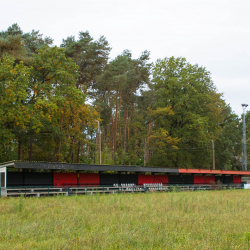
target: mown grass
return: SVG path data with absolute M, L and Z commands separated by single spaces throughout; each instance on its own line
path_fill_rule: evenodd
M 250 249 L 250 190 L 228 190 L 223 191 L 176 192 L 166 193 L 126 194 L 77 196 L 65 197 L 60 196 L 44 198 L 0 198 L 0 249 Z

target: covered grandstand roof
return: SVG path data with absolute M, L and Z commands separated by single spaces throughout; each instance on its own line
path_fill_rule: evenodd
M 38 162 L 11 161 L 11 162 L 0 163 L 0 167 L 5 167 L 21 169 L 36 169 L 59 170 L 66 170 L 89 171 L 98 171 L 103 172 L 108 171 L 125 172 L 123 171 L 135 172 L 139 172 L 166 173 L 166 174 L 171 173 L 196 174 L 209 174 L 216 175 L 220 174 L 229 175 L 250 175 L 250 171 L 236 171 L 220 170 L 198 169 L 180 169 L 182 168 L 176 169 L 168 168 L 152 167 L 148 167 L 117 165 L 97 165 L 69 163 L 60 163 Z

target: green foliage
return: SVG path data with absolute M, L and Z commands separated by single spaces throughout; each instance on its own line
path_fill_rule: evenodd
M 102 164 L 142 165 L 168 167 L 203 168 L 212 168 L 212 149 L 211 140 L 215 141 L 216 168 L 225 169 L 240 169 L 241 153 L 241 122 L 225 103 L 221 95 L 217 92 L 210 73 L 203 67 L 189 64 L 185 58 L 167 58 L 157 60 L 152 71 L 152 65 L 149 61 L 150 52 L 144 51 L 138 58 L 134 58 L 129 50 L 125 50 L 113 60 L 108 61 L 111 49 L 104 35 L 95 41 L 88 32 L 79 32 L 78 40 L 71 36 L 64 39 L 60 47 L 52 46 L 53 40 L 34 30 L 25 34 L 17 24 L 14 24 L 5 31 L 0 32 L 0 112 L 1 116 L 0 127 L 0 162 L 16 159 L 23 160 L 70 162 L 97 164 L 98 155 L 97 120 L 100 124 Z M 246 117 L 247 131 L 249 130 L 249 113 Z
M 180 192 L 181 190 L 180 186 L 176 185 L 174 186 L 170 186 L 169 189 L 170 192 Z
M 152 158 L 151 162 L 156 162 L 157 165 L 163 165 L 171 167 L 196 168 L 208 168 L 211 166 L 212 156 L 210 148 L 211 143 L 210 140 L 217 137 L 220 130 L 219 124 L 223 121 L 224 116 L 223 111 L 225 107 L 225 102 L 221 99 L 221 95 L 217 93 L 214 85 L 211 79 L 210 74 L 206 69 L 197 65 L 192 65 L 187 62 L 185 58 L 176 58 L 172 57 L 158 60 L 153 70 L 153 76 L 154 88 L 156 92 L 156 101 L 154 114 L 156 123 L 159 129 L 163 129 L 171 138 L 178 138 L 178 150 L 174 150 L 169 147 L 162 146 L 165 156 L 157 159 L 158 156 Z
M 79 32 L 79 39 L 77 42 L 73 36 L 69 37 L 63 41 L 61 47 L 65 49 L 66 56 L 72 58 L 79 67 L 78 74 L 79 72 L 79 77 L 77 83 L 77 88 L 82 88 L 86 92 L 92 88 L 96 88 L 97 81 L 107 64 L 110 48 L 107 46 L 109 45 L 104 36 L 101 36 L 98 41 L 93 41 L 93 39 L 90 35 L 88 31 L 84 32 Z
M 24 66 L 22 62 L 18 64 L 14 65 L 14 61 L 7 57 L 4 57 L 0 62 L 0 116 L 1 114 L 0 127 L 1 127 L 0 132 L 1 141 L 0 148 L 0 161 L 7 161 L 14 158 L 13 151 L 15 144 L 15 137 L 14 132 L 17 128 L 17 127 L 25 129 L 26 125 L 30 118 L 30 108 L 24 105 L 28 97 L 27 92 L 28 85 L 30 72 L 30 69 Z
M 14 24 L 8 28 L 7 31 L 4 31 L 0 32 L 0 58 L 5 56 L 8 55 L 12 58 L 15 59 L 15 62 L 19 62 L 22 61 L 26 64 L 28 64 L 31 60 L 31 56 L 35 53 L 37 49 L 40 49 L 44 47 L 44 46 L 48 46 L 52 44 L 53 40 L 49 37 L 45 37 L 45 39 L 42 39 L 42 34 L 39 34 L 39 31 L 34 31 L 33 29 L 31 33 L 23 33 L 22 29 L 16 24 Z
M 0 157 L 1 161 L 17 159 L 27 160 L 72 161 L 76 160 L 74 156 L 78 150 L 78 162 L 79 160 L 79 148 L 82 148 L 86 135 L 82 132 L 85 128 L 88 119 L 98 119 L 98 115 L 93 107 L 85 104 L 86 95 L 82 90 L 78 88 L 76 83 L 79 77 L 79 67 L 74 63 L 72 59 L 66 57 L 64 49 L 55 47 L 47 47 L 52 41 L 48 38 L 42 39 L 42 35 L 34 31 L 24 34 L 17 25 L 14 25 L 5 32 L 0 32 L 0 46 L 3 45 L 1 51 L 0 83 L 1 101 L 0 105 L 2 105 L 1 135 L 3 144 L 0 145 Z M 13 47 L 6 47 L 3 43 L 5 41 Z M 17 42 L 17 47 L 12 46 L 13 41 Z M 25 59 L 26 67 L 24 64 L 21 59 Z M 91 120 L 90 125 L 96 127 Z
M 225 120 L 221 124 L 221 129 L 216 141 L 215 142 L 215 153 L 216 165 L 221 167 L 219 169 L 236 170 L 241 170 L 241 164 L 240 159 L 242 151 L 242 146 L 241 142 L 242 136 L 242 129 L 240 125 L 240 120 L 238 116 L 231 111 L 230 107 L 228 107 L 225 113 L 226 115 Z

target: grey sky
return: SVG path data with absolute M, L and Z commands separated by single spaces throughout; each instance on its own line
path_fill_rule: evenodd
M 12 23 L 17 23 L 25 32 L 29 32 L 33 29 L 38 30 L 46 36 L 53 37 L 55 45 L 60 45 L 62 38 L 73 35 L 77 36 L 79 31 L 89 31 L 95 40 L 101 35 L 105 36 L 109 42 L 112 49 L 110 57 L 113 58 L 119 54 L 125 49 L 131 50 L 134 57 L 138 57 L 142 51 L 146 49 L 150 51 L 152 61 L 161 58 L 173 56 L 181 56 L 186 58 L 190 63 L 204 66 L 212 73 L 212 77 L 219 92 L 223 93 L 226 101 L 239 116 L 242 112 L 241 103 L 250 103 L 250 72 L 249 68 L 250 62 L 250 17 L 249 13 L 250 2 L 246 0 L 164 0 L 90 0 L 72 1 L 42 0 L 21 0 L 1 0 L 0 30 L 6 30 Z

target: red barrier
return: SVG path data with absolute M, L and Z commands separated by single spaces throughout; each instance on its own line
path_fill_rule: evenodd
M 241 176 L 234 176 L 233 181 L 233 183 L 241 183 Z
M 202 174 L 219 174 L 236 175 L 250 175 L 250 171 L 233 171 L 223 170 L 201 169 L 179 169 L 179 173 L 185 173 Z
M 56 173 L 55 171 L 53 178 L 53 182 L 54 186 L 66 186 L 64 187 L 72 186 L 76 186 L 77 184 L 77 174 L 75 173 Z
M 205 176 L 204 179 L 204 184 L 210 184 L 210 182 L 215 182 L 215 176 Z
M 168 182 L 168 175 L 154 175 L 154 183 L 160 183 L 167 184 Z
M 139 174 L 138 177 L 138 183 L 139 185 L 143 185 L 145 182 L 145 184 L 154 183 L 154 176 L 152 175 L 143 175 Z
M 83 185 L 98 184 L 99 186 L 100 182 L 100 174 L 98 173 L 80 173 L 79 176 L 79 185 Z
M 205 182 L 204 176 L 198 176 L 194 175 L 194 184 L 204 184 Z

